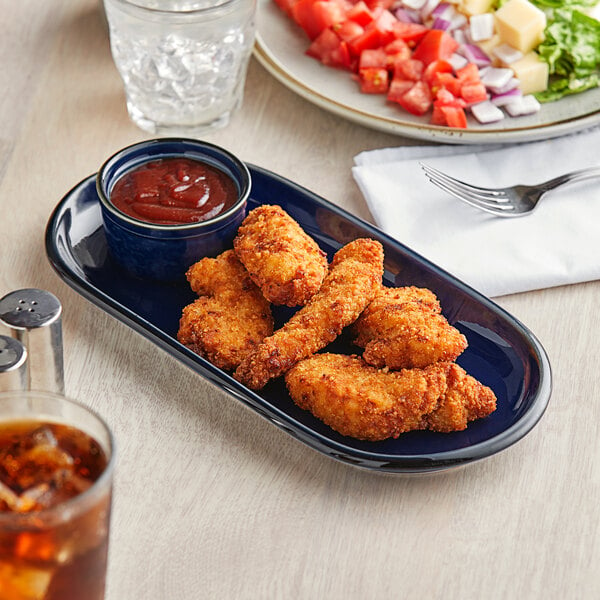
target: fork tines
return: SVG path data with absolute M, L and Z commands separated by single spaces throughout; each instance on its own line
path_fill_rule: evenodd
M 512 207 L 508 198 L 502 190 L 493 190 L 472 185 L 458 180 L 435 168 L 420 162 L 420 165 L 430 182 L 458 199 L 476 207 L 510 211 Z

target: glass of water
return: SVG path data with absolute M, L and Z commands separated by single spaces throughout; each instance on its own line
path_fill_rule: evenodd
M 256 0 L 103 0 L 109 25 L 112 55 L 124 83 L 128 111 L 131 118 L 142 130 L 159 135 L 183 135 L 196 137 L 228 124 L 231 116 L 241 106 L 248 63 L 255 37 Z

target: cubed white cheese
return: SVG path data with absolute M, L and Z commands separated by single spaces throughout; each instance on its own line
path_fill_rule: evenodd
M 490 11 L 493 4 L 494 0 L 462 0 L 460 7 L 461 12 L 469 16 L 486 13 Z
M 477 44 L 488 56 L 492 57 L 492 50 L 496 47 L 501 43 L 498 35 L 494 34 L 491 38 L 481 41 L 477 42 Z
M 521 59 L 510 64 L 510 67 L 519 81 L 519 88 L 524 95 L 545 91 L 548 85 L 549 71 L 548 64 L 542 60 L 534 51 L 528 53 Z
M 543 39 L 543 34 L 546 24 L 546 18 L 545 13 L 526 0 L 509 0 L 495 13 L 496 25 L 496 30 L 502 42 L 507 44 L 524 53 L 528 52 L 537 46 Z

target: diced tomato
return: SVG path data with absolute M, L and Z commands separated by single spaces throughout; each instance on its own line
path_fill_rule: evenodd
M 397 61 L 409 59 L 411 56 L 411 51 L 406 42 L 400 39 L 396 39 L 384 46 L 384 50 L 388 57 L 387 62 L 389 70 L 394 70 L 395 64 Z
M 349 69 L 351 65 L 351 58 L 347 43 L 343 41 L 334 33 L 332 29 L 324 29 L 321 33 L 310 45 L 306 51 L 306 54 L 321 61 L 325 65 L 340 68 L 344 68 Z
M 448 61 L 459 45 L 454 38 L 444 31 L 438 30 L 428 30 L 413 52 L 413 58 L 420 60 L 427 64 L 437 60 L 441 60 Z
M 359 78 L 360 88 L 363 93 L 376 94 L 384 94 L 388 92 L 389 78 L 388 70 L 384 68 L 368 67 L 359 70 Z
M 467 127 L 467 122 L 466 115 L 463 108 L 448 106 L 442 106 L 438 107 L 444 116 L 447 124 L 450 127 L 463 129 Z
M 369 68 L 373 67 L 378 68 L 388 68 L 387 55 L 381 47 L 376 49 L 366 49 L 361 53 L 359 63 L 359 69 Z
M 297 0 L 291 10 L 292 16 L 295 21 L 306 33 L 312 41 L 325 29 L 331 26 L 346 20 L 345 11 L 342 3 L 335 0 Z
M 453 74 L 449 73 L 436 73 L 432 82 L 431 87 L 434 93 L 439 89 L 444 88 L 446 89 L 455 96 L 459 96 L 462 84 Z
M 456 75 L 461 82 L 465 82 L 469 81 L 474 82 L 479 82 L 480 80 L 479 69 L 474 63 L 470 63 L 463 67 L 457 70 Z
M 373 10 L 377 8 L 390 9 L 394 5 L 396 0 L 366 0 L 368 7 Z
M 431 108 L 432 102 L 432 97 L 429 88 L 425 82 L 421 81 L 417 81 L 409 90 L 400 97 L 397 101 L 403 108 L 412 114 L 419 116 L 423 115 Z
M 394 77 L 401 79 L 406 79 L 414 81 L 418 81 L 422 78 L 424 70 L 424 65 L 421 61 L 412 59 L 397 60 L 394 65 Z
M 312 7 L 316 0 L 298 0 L 291 6 L 291 15 L 294 21 L 303 29 L 310 39 L 314 39 L 320 31 L 315 31 L 318 26 L 313 23 L 313 16 Z
M 276 4 L 298 24 L 312 40 L 305 54 L 320 60 L 325 65 L 354 71 L 352 77 L 358 81 L 361 92 L 369 94 L 385 94 L 388 101 L 396 103 L 413 115 L 422 116 L 431 110 L 431 124 L 463 129 L 468 126 L 465 107 L 487 99 L 486 87 L 481 83 L 478 67 L 472 63 L 455 72 L 449 60 L 459 45 L 447 31 L 431 29 L 420 23 L 407 23 L 399 21 L 391 11 L 396 0 L 275 0 Z
M 413 49 L 417 44 L 425 35 L 429 31 L 427 27 L 423 25 L 415 23 L 408 23 L 397 21 L 392 27 L 395 38 L 403 40 Z
M 347 20 L 342 23 L 337 24 L 331 27 L 339 37 L 343 41 L 349 42 L 355 39 L 359 36 L 364 33 L 364 28 L 353 20 Z
M 460 92 L 461 97 L 469 104 L 478 103 L 488 99 L 488 95 L 484 84 L 480 82 L 473 82 L 467 81 L 462 84 Z
M 358 56 L 366 49 L 374 49 L 380 47 L 380 35 L 376 28 L 370 26 L 365 29 L 363 34 L 352 40 L 349 44 L 350 50 L 354 55 Z
M 428 64 L 424 71 L 423 78 L 428 84 L 432 87 L 436 81 L 437 75 L 442 73 L 451 74 L 453 71 L 453 67 L 449 62 L 442 60 L 437 60 Z
M 411 54 L 411 51 L 408 45 L 404 40 L 400 39 L 395 39 L 389 43 L 384 46 L 384 50 L 388 55 L 392 55 L 399 58 L 401 54 L 405 58 L 410 58 Z
M 360 0 L 350 8 L 348 10 L 346 14 L 347 18 L 355 22 L 363 27 L 365 27 L 373 21 L 373 16 L 371 11 L 367 5 L 364 0 Z M 284 1 L 286 0 L 279 0 Z
M 317 0 L 313 5 L 313 16 L 315 20 L 317 28 L 321 28 L 319 32 L 326 28 L 342 22 L 346 20 L 344 3 L 333 0 Z
M 399 102 L 399 100 L 407 91 L 411 89 L 415 82 L 410 80 L 402 80 L 394 77 L 390 83 L 387 95 L 387 100 L 394 102 Z
M 392 30 L 392 25 L 398 20 L 388 10 L 380 10 L 371 23 L 366 26 L 363 34 L 354 39 L 350 43 L 350 48 L 351 52 L 358 56 L 364 50 L 378 48 L 394 40 L 394 36 Z
M 380 32 L 384 33 L 390 33 L 389 40 L 383 44 L 391 42 L 396 36 L 392 34 L 394 25 L 398 22 L 397 18 L 388 10 L 383 10 L 375 17 L 374 24 Z
M 466 103 L 463 99 L 456 96 L 449 91 L 445 88 L 441 88 L 437 93 L 433 102 L 434 107 L 437 106 L 449 106 L 462 108 L 466 108 Z
M 436 125 L 446 126 L 447 124 L 446 118 L 440 107 L 434 105 L 430 122 L 431 124 Z

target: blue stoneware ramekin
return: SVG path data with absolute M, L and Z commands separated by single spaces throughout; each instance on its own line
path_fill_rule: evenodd
M 162 138 L 145 141 L 126 147 L 109 158 L 99 170 L 96 183 L 108 247 L 113 258 L 129 272 L 139 277 L 167 281 L 179 281 L 191 265 L 206 256 L 214 257 L 232 246 L 233 239 L 245 215 L 245 209 L 251 186 L 251 176 L 245 164 L 231 153 L 215 145 L 197 140 L 181 138 Z M 116 181 L 128 171 L 150 161 L 172 157 L 183 157 L 201 161 L 219 169 L 232 178 L 238 190 L 238 199 L 231 208 L 213 218 L 202 222 L 177 225 L 166 225 L 150 223 L 128 216 L 111 204 L 110 195 Z

